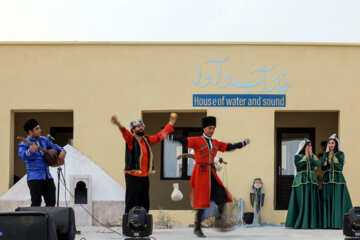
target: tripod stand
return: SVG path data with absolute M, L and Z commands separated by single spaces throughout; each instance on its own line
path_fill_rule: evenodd
M 62 169 L 60 165 L 60 163 L 57 168 L 57 175 L 58 179 L 57 186 L 57 197 L 56 202 L 57 202 L 56 206 L 59 207 L 59 202 L 60 186 L 60 178 L 62 174 Z
M 65 179 L 63 173 L 62 174 L 62 170 L 59 160 L 59 156 L 57 155 L 56 154 L 57 171 L 57 175 L 58 179 L 57 184 L 57 193 L 56 206 L 59 207 L 59 201 L 60 189 L 60 185 L 61 177 L 63 177 L 63 180 L 65 184 Z M 49 140 L 54 144 L 55 144 L 55 139 L 50 136 L 50 138 L 48 135 Z M 66 183 L 65 186 L 66 188 Z M 66 193 L 65 194 L 66 196 Z
M 66 189 L 66 182 L 65 177 L 62 171 L 62 168 L 59 161 L 58 156 L 56 157 L 57 163 L 57 175 L 58 179 L 57 184 L 57 191 L 56 206 L 59 207 L 59 202 L 60 202 L 59 198 L 60 194 L 60 186 L 61 178 L 62 178 L 65 189 Z M 66 198 L 66 190 L 65 192 L 65 203 L 67 207 Z M 65 161 L 64 163 L 64 168 L 65 166 Z M 65 173 L 65 168 L 64 171 Z

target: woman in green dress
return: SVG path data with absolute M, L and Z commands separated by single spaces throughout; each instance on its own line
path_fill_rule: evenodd
M 347 188 L 345 179 L 342 172 L 345 161 L 344 154 L 335 133 L 329 139 L 327 149 L 322 159 L 322 168 L 324 172 L 322 180 L 322 184 L 323 188 L 322 193 L 323 228 L 342 228 L 342 222 L 344 214 L 349 212 L 350 208 L 352 208 L 352 204 L 350 196 Z
M 297 229 L 311 229 L 322 228 L 321 219 L 320 198 L 317 177 L 315 173 L 315 168 L 321 164 L 316 155 L 312 151 L 311 141 L 305 138 L 300 144 L 294 160 L 297 172 L 292 185 L 292 189 L 285 226 Z

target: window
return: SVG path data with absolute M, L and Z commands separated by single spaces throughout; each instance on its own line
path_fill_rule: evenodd
M 87 204 L 87 190 L 86 185 L 83 181 L 79 181 L 76 185 L 75 192 L 75 204 Z
M 190 179 L 191 174 L 194 166 L 194 159 L 188 158 L 176 159 L 178 156 L 184 153 L 189 153 L 191 149 L 187 149 L 179 142 L 167 140 L 162 142 L 162 148 L 161 152 L 162 157 L 161 174 L 161 179 Z M 200 136 L 203 132 L 201 128 L 175 128 L 174 135 L 179 136 L 191 137 L 192 136 Z M 173 138 L 170 134 L 169 139 Z

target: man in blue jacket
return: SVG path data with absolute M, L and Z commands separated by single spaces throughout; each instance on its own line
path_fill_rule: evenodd
M 18 151 L 19 159 L 26 163 L 27 173 L 27 180 L 28 186 L 30 190 L 31 200 L 31 206 L 40 206 L 42 201 L 41 197 L 43 196 L 46 204 L 46 206 L 55 206 L 56 200 L 55 194 L 56 188 L 52 177 L 49 171 L 49 167 L 46 162 L 44 158 L 44 153 L 38 148 L 39 146 L 47 150 L 51 149 L 55 149 L 60 152 L 59 159 L 64 159 L 66 154 L 65 150 L 56 144 L 53 144 L 48 138 L 41 136 L 41 129 L 38 122 L 34 119 L 30 119 L 24 123 L 24 131 L 28 134 L 27 141 L 31 142 L 33 145 L 23 142 L 19 143 L 18 147 Z

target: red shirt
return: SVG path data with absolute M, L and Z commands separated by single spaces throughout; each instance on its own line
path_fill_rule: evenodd
M 142 151 L 141 168 L 140 166 L 141 173 L 138 173 L 132 172 L 126 174 L 132 174 L 130 175 L 141 177 L 145 177 L 149 175 L 148 168 L 148 152 L 145 141 L 141 139 L 140 143 Z M 150 146 L 151 146 L 163 140 L 162 132 L 166 131 L 169 135 L 171 133 L 175 130 L 174 129 L 171 124 L 167 124 L 161 131 L 156 134 L 151 136 L 147 135 L 145 136 L 148 138 Z M 134 135 L 128 131 L 126 128 L 122 127 L 124 128 L 120 128 L 121 132 L 129 150 L 132 150 L 133 146 L 133 139 Z

